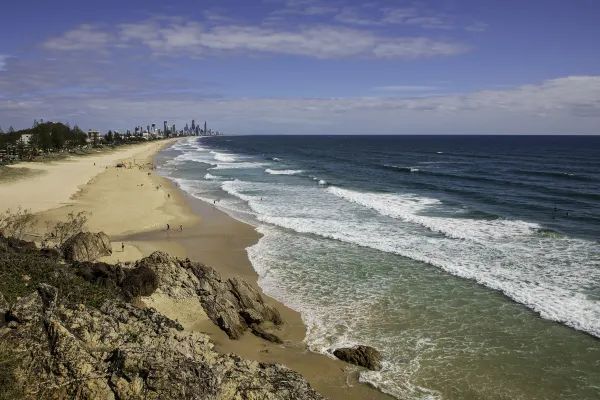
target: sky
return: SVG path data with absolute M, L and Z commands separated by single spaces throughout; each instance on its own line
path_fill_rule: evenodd
M 97 3 L 78 0 L 23 0 L 3 3 L 0 30 L 0 127 L 29 128 L 35 119 L 68 122 L 85 130 L 124 130 L 155 123 L 161 128 L 165 119 L 179 129 L 192 120 L 229 134 L 600 134 L 600 2 L 596 0 L 445 0 L 419 1 L 385 0 L 210 0 L 206 1 L 106 0 Z

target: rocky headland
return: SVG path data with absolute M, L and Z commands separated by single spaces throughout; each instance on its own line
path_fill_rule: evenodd
M 260 294 L 241 278 L 222 279 L 214 269 L 199 263 L 174 258 L 164 253 L 157 252 L 134 263 L 113 265 L 88 261 L 65 261 L 63 254 L 88 254 L 76 249 L 57 251 L 41 251 L 29 243 L 0 237 L 0 270 L 2 274 L 0 301 L 0 381 L 5 389 L 4 398 L 51 399 L 321 399 L 302 376 L 282 365 L 261 363 L 245 360 L 233 354 L 218 354 L 208 336 L 199 332 L 185 331 L 179 323 L 166 317 L 153 308 L 143 307 L 143 299 L 158 292 L 177 298 L 196 297 L 210 319 L 234 339 L 250 329 L 257 336 L 276 342 L 280 339 L 273 332 L 282 322 L 278 311 L 265 304 Z M 69 242 L 82 244 L 82 239 Z

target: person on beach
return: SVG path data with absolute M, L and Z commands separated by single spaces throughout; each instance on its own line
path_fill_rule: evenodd
M 167 224 L 167 231 L 170 231 L 170 226 L 171 225 Z
M 168 198 L 170 198 L 170 193 L 168 193 Z
M 122 243 L 122 252 L 124 252 L 124 243 Z
M 183 229 L 183 227 L 181 224 L 180 226 L 180 230 L 182 233 Z

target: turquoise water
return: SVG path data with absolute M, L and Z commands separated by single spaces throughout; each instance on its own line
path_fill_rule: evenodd
M 598 171 L 593 159 L 595 142 L 541 147 L 538 142 L 494 143 L 492 138 L 466 147 L 465 142 L 383 139 L 305 138 L 224 137 L 181 142 L 166 152 L 161 171 L 195 197 L 213 202 L 236 218 L 255 225 L 264 237 L 247 251 L 265 292 L 301 312 L 308 329 L 306 343 L 315 352 L 330 353 L 337 347 L 361 343 L 381 348 L 385 364 L 381 372 L 362 372 L 361 379 L 401 399 L 600 399 L 600 342 L 596 337 L 600 331 L 598 223 Z

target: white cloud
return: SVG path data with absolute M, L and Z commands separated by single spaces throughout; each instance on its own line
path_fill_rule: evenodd
M 97 50 L 107 47 L 113 39 L 111 34 L 103 31 L 98 28 L 88 24 L 82 24 L 77 28 L 66 32 L 63 36 L 52 38 L 43 43 L 44 47 L 51 50 L 65 51 L 84 50 Z
M 463 94 L 405 98 L 257 98 L 218 100 L 203 100 L 179 94 L 166 93 L 151 97 L 82 93 L 55 95 L 41 94 L 35 98 L 7 101 L 0 100 L 0 120 L 14 119 L 5 123 L 18 125 L 14 118 L 22 119 L 28 124 L 32 114 L 43 115 L 47 118 L 58 118 L 77 112 L 86 117 L 85 121 L 75 121 L 81 125 L 103 129 L 125 128 L 107 125 L 109 121 L 121 120 L 133 125 L 142 121 L 153 121 L 160 117 L 179 124 L 194 117 L 206 119 L 228 133 L 323 133 L 322 127 L 327 126 L 327 133 L 411 133 L 481 133 L 528 133 L 597 134 L 600 117 L 600 76 L 582 76 L 554 79 L 533 85 L 524 85 L 502 90 L 488 90 Z M 312 124 L 297 124 L 309 119 Z
M 1 72 L 4 68 L 6 64 L 6 60 L 11 56 L 8 55 L 0 54 L 0 70 Z
M 195 21 L 181 22 L 150 20 L 138 23 L 119 25 L 119 38 L 124 43 L 141 43 L 157 54 L 167 55 L 220 53 L 224 54 L 236 52 L 248 53 L 283 54 L 327 59 L 340 58 L 369 58 L 412 59 L 454 55 L 469 51 L 469 46 L 448 41 L 439 41 L 424 37 L 404 37 L 384 36 L 369 31 L 329 25 L 316 25 L 304 26 L 294 29 L 240 25 L 228 25 L 207 27 Z M 75 47 L 67 44 L 68 39 L 64 38 L 63 47 Z

